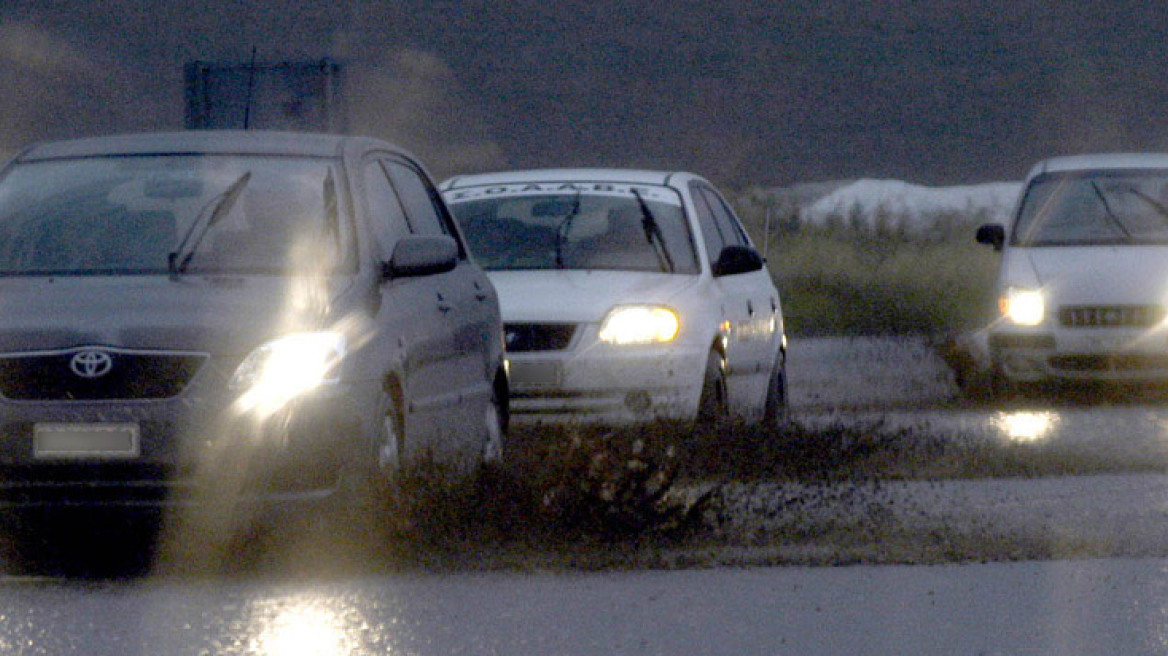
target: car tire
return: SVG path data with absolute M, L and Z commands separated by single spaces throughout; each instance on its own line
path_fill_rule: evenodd
M 712 426 L 728 418 L 729 410 L 726 379 L 726 364 L 723 355 L 715 349 L 711 349 L 708 354 L 701 394 L 698 407 L 696 421 L 699 426 Z
M 343 516 L 354 511 L 368 513 L 384 503 L 391 491 L 403 462 L 404 436 L 404 424 L 400 411 L 400 405 L 395 400 L 393 395 L 387 392 L 382 394 L 374 420 L 376 429 L 372 439 L 360 452 L 359 457 L 348 470 L 343 482 L 346 494 L 342 498 L 343 502 L 338 509 Z
M 390 392 L 382 393 L 374 420 L 376 429 L 371 439 L 367 434 L 358 458 L 348 470 L 342 481 L 343 492 L 325 514 L 326 534 L 339 545 L 358 550 L 358 554 L 377 549 L 391 528 L 393 504 L 398 493 L 399 473 L 404 461 L 404 425 L 399 404 Z
M 488 466 L 502 464 L 506 454 L 505 439 L 508 423 L 508 405 L 506 395 L 496 384 L 493 390 L 490 402 L 484 412 L 484 436 L 481 454 L 481 462 Z
M 402 464 L 404 443 L 404 424 L 401 413 L 393 399 L 386 395 L 381 404 L 378 419 L 377 441 L 375 445 L 374 462 L 376 466 L 376 472 L 379 477 L 389 479 L 396 475 Z
M 988 390 L 990 399 L 994 401 L 1003 401 L 1017 398 L 1022 390 L 1020 386 L 1008 378 L 999 366 L 994 365 L 989 373 Z
M 768 385 L 764 410 L 764 423 L 768 426 L 776 426 L 784 424 L 788 417 L 788 410 L 789 400 L 785 362 L 785 355 L 781 350 L 776 358 Z

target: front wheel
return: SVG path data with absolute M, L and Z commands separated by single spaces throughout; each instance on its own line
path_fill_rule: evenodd
M 491 399 L 484 412 L 484 437 L 481 454 L 482 464 L 491 465 L 502 463 L 505 455 L 505 438 L 508 422 L 508 403 L 506 393 L 495 386 Z
M 347 494 L 342 505 L 349 511 L 372 512 L 384 503 L 398 477 L 404 458 L 404 422 L 398 405 L 391 394 L 385 393 L 379 401 L 373 425 L 375 429 L 371 444 L 367 443 L 359 457 L 348 470 L 342 482 Z
M 696 419 L 699 426 L 710 426 L 727 419 L 729 412 L 729 408 L 726 378 L 726 365 L 724 357 L 714 348 L 708 354 L 701 395 Z
M 773 366 L 765 402 L 764 421 L 766 425 L 771 426 L 780 425 L 786 421 L 788 414 L 789 397 L 785 364 L 785 354 L 780 351 Z

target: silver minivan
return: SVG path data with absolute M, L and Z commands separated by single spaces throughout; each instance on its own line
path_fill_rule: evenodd
M 40 144 L 24 150 L 0 174 L 0 506 L 71 504 L 162 505 L 193 502 L 208 496 L 270 501 L 327 499 L 377 480 L 411 458 L 428 454 L 470 465 L 501 457 L 508 397 L 497 296 L 482 270 L 469 258 L 462 237 L 423 167 L 407 151 L 370 138 L 281 133 L 204 131 L 118 136 Z

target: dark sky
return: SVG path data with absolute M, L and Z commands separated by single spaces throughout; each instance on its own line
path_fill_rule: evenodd
M 263 61 L 334 58 L 346 69 L 350 129 L 392 139 L 418 152 L 438 177 L 483 169 L 568 165 L 631 166 L 691 169 L 732 187 L 864 177 L 896 178 L 924 184 L 957 184 L 1020 178 L 1035 159 L 1085 150 L 1168 150 L 1168 4 L 1140 0 L 1064 3 L 1031 0 L 926 2 L 660 2 L 529 0 L 505 3 L 414 0 L 319 3 L 300 0 L 252 1 L 0 0 L 0 152 L 10 153 L 30 141 L 110 132 L 180 128 L 183 120 L 182 65 L 189 59 L 247 61 L 254 45 Z

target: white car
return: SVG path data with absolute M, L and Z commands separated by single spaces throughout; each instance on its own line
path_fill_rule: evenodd
M 1168 154 L 1114 154 L 1063 157 L 1042 161 L 1029 172 L 1011 228 L 996 224 L 981 226 L 976 240 L 1003 251 L 998 286 L 1001 317 L 988 331 L 990 355 L 998 380 L 1007 383 L 1098 381 L 1103 382 L 1143 382 L 1168 379 L 1168 328 L 1165 324 L 1165 309 L 1168 298 Z
M 628 423 L 655 420 L 710 421 L 733 416 L 752 422 L 783 418 L 786 409 L 785 340 L 780 296 L 763 262 L 729 205 L 708 181 L 691 173 L 606 169 L 549 169 L 455 177 L 439 186 L 467 239 L 474 259 L 485 268 L 499 295 L 510 367 L 512 419 L 517 423 Z

